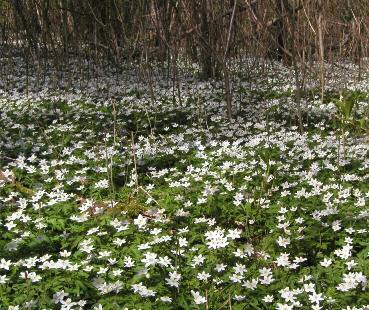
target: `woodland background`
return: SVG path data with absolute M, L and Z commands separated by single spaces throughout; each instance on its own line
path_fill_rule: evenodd
M 11 57 L 22 56 L 28 68 L 36 68 L 38 75 L 51 64 L 57 68 L 73 59 L 79 59 L 81 63 L 91 59 L 97 62 L 107 61 L 118 67 L 128 63 L 139 63 L 144 79 L 151 80 L 152 62 L 166 64 L 171 79 L 176 80 L 179 59 L 198 64 L 202 78 L 221 78 L 224 82 L 228 116 L 231 116 L 232 88 L 232 64 L 246 65 L 243 61 L 247 58 L 254 57 L 253 67 L 260 67 L 260 59 L 272 59 L 282 61 L 293 69 L 296 101 L 300 102 L 305 76 L 313 73 L 320 82 L 320 96 L 323 103 L 326 77 L 326 64 L 337 65 L 343 61 L 355 62 L 359 67 L 359 80 L 368 52 L 369 4 L 367 0 L 352 1 L 348 0 L 224 0 L 135 0 L 74 1 L 68 0 L 2 0 L 0 4 L 0 42 L 1 62 L 9 62 Z M 3 65 L 2 75 L 8 75 L 5 71 L 9 66 Z

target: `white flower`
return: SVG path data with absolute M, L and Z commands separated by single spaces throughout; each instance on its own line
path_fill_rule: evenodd
M 60 303 L 63 299 L 69 295 L 69 293 L 67 293 L 63 290 L 62 290 L 58 292 L 57 291 L 54 295 L 53 293 L 53 301 L 55 304 Z
M 278 245 L 285 248 L 290 244 L 290 238 L 288 237 L 289 238 L 284 238 L 281 236 L 279 236 L 277 240 Z
M 133 288 L 134 293 L 138 293 L 141 297 L 151 297 L 156 295 L 156 292 L 147 288 L 140 282 L 140 283 L 132 285 L 132 290 Z
M 6 226 L 9 231 L 16 227 L 17 225 L 13 222 L 15 221 L 10 221 L 5 224 L 3 225 Z
M 197 291 L 195 291 L 191 290 L 191 293 L 194 299 L 195 304 L 202 304 L 207 302 L 205 301 L 207 301 L 205 297 L 201 296 L 199 292 Z
M 126 239 L 125 238 L 121 239 L 122 238 L 118 238 L 114 239 L 113 243 L 118 246 L 121 246 L 126 243 Z
M 351 268 L 357 265 L 357 263 L 353 260 L 349 260 L 351 261 L 346 262 L 347 268 L 349 270 L 353 269 Z
M 86 300 L 78 300 L 80 301 L 76 302 L 77 305 L 81 307 L 85 306 L 87 302 Z
M 29 279 L 32 281 L 30 282 L 39 282 L 42 278 L 42 277 L 38 275 L 34 272 L 30 272 L 26 271 L 25 272 L 21 272 L 20 274 L 20 278 Z
M 241 232 L 239 229 L 235 229 L 231 230 L 232 229 L 228 230 L 227 238 L 229 238 L 233 240 L 236 239 L 238 239 L 242 236 L 240 236 Z
M 133 267 L 134 265 L 135 264 L 133 259 L 129 256 L 125 256 L 124 259 L 124 266 L 127 268 Z
M 213 231 L 209 231 L 206 233 L 205 234 L 206 239 L 208 242 L 206 243 L 209 248 L 212 249 L 224 248 L 225 247 L 228 245 L 227 237 L 224 236 L 224 230 L 219 228 L 217 228 L 217 229 Z
M 341 258 L 341 259 L 345 260 L 351 257 L 351 249 L 353 248 L 351 244 L 347 244 L 343 246 L 342 249 L 338 249 L 334 251 L 334 254 Z
M 175 271 L 169 273 L 169 278 L 166 278 L 166 283 L 170 286 L 179 288 L 179 282 L 181 278 L 181 275 Z
M 257 288 L 257 285 L 259 281 L 257 277 L 256 279 L 253 279 L 245 281 L 244 282 L 242 285 L 242 286 L 247 288 L 253 290 Z
M 264 268 L 266 267 L 259 269 L 260 276 L 262 277 L 266 277 L 272 275 L 272 272 L 270 268 Z
M 324 294 L 317 294 L 316 292 L 312 292 L 312 293 L 313 294 L 308 296 L 311 303 L 315 303 L 320 304 L 318 303 L 321 303 L 319 302 L 324 300 L 323 295 Z
M 280 310 L 292 310 L 293 308 L 293 306 L 286 304 L 282 304 L 278 303 L 277 306 L 277 308 L 275 309 Z
M 260 276 L 259 280 L 260 284 L 267 285 L 268 285 L 275 281 L 274 280 L 272 272 L 270 268 L 261 268 L 263 269 L 259 269 Z
M 148 252 L 144 254 L 145 256 L 145 258 L 141 260 L 145 265 L 145 268 L 150 267 L 148 266 L 155 265 L 158 261 L 158 255 L 156 253 Z
M 63 251 L 62 251 L 59 253 L 61 257 L 69 257 L 71 254 L 72 253 L 66 250 L 65 250 Z
M 100 267 L 98 272 L 97 270 L 97 274 L 105 274 L 107 272 L 108 268 L 106 267 L 107 268 L 101 267 Z
M 230 281 L 232 281 L 234 283 L 241 283 L 244 278 L 244 276 L 239 274 L 233 274 L 229 276 Z
M 0 284 L 5 284 L 8 280 L 7 276 L 5 275 L 0 275 Z
M 167 256 L 163 257 L 159 257 L 158 264 L 165 267 L 171 266 L 171 259 Z
M 275 262 L 278 265 L 276 266 L 280 266 L 285 267 L 290 266 L 289 258 L 289 254 L 287 253 L 281 253 L 281 255 L 279 256 Z
M 207 281 L 210 276 L 210 274 L 205 272 L 206 271 L 202 271 L 204 272 L 198 273 L 197 278 L 198 279 L 201 281 Z
M 201 254 L 200 254 L 196 256 L 192 259 L 191 266 L 194 267 L 195 267 L 202 264 L 205 260 L 205 257 Z
M 324 258 L 324 259 L 321 263 L 320 261 L 320 265 L 324 267 L 328 267 L 332 264 L 332 260 L 330 259 Z
M 98 188 L 104 189 L 109 188 L 109 181 L 106 179 L 102 179 L 104 180 L 101 180 L 95 183 L 95 187 Z
M 343 276 L 343 282 L 339 284 L 336 288 L 337 288 L 337 290 L 345 292 L 356 288 L 360 283 L 364 288 L 367 284 L 367 279 L 365 275 L 364 275 L 360 272 L 353 272 L 355 273 L 349 272 L 351 273 L 345 274 Z
M 90 253 L 91 253 L 94 248 L 94 246 L 90 244 L 94 241 L 90 238 L 89 238 L 85 240 L 80 243 L 80 250 L 89 254 Z
M 134 224 L 140 229 L 146 228 L 145 227 L 147 223 L 147 219 L 140 214 L 139 215 L 135 220 L 134 218 Z
M 101 251 L 97 254 L 99 254 L 98 258 L 103 259 L 101 258 L 109 257 L 111 256 L 111 252 L 109 251 L 103 250 L 105 251 Z
M 172 302 L 172 298 L 167 296 L 162 296 L 161 298 L 160 296 L 160 301 L 164 302 L 168 302 L 168 303 Z
M 298 264 L 306 261 L 307 259 L 303 257 L 295 257 L 294 262 L 294 263 Z
M 296 301 L 295 292 L 296 291 L 292 290 L 288 287 L 285 288 L 279 291 L 281 295 L 281 296 L 285 301 L 286 302 L 294 302 Z
M 233 268 L 235 273 L 238 274 L 243 275 L 246 270 L 247 270 L 245 265 L 237 263 L 236 264 L 235 268 L 234 266 Z
M 112 272 L 113 276 L 116 277 L 121 275 L 123 271 L 124 270 L 117 268 L 119 269 L 114 269 Z
M 216 271 L 219 272 L 220 272 L 224 271 L 227 266 L 228 265 L 222 264 L 217 264 L 215 268 Z
M 304 291 L 307 292 L 315 292 L 315 284 L 313 283 L 305 283 L 304 286 Z
M 8 261 L 3 258 L 0 261 L 0 269 L 10 270 L 9 269 L 10 265 L 11 267 L 11 262 L 9 259 Z
M 266 295 L 262 300 L 266 303 L 272 303 L 274 299 L 272 295 Z
M 337 220 L 333 222 L 332 223 L 332 229 L 335 231 L 337 231 L 341 229 L 341 221 Z
M 178 243 L 179 247 L 186 247 L 188 244 L 188 242 L 186 238 L 182 237 L 181 236 L 178 240 Z

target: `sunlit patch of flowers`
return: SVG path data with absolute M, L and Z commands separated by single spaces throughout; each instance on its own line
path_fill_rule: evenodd
M 308 102 L 307 106 L 320 121 L 308 127 L 303 135 L 282 118 L 290 112 L 278 99 L 262 101 L 252 106 L 240 103 L 239 114 L 230 122 L 225 119 L 224 104 L 218 83 L 182 80 L 181 98 L 172 99 L 171 83 L 163 83 L 154 90 L 158 95 L 154 104 L 144 85 L 137 81 L 127 81 L 128 89 L 123 90 L 108 72 L 99 85 L 91 85 L 89 94 L 79 91 L 55 95 L 50 90 L 39 96 L 31 92 L 32 99 L 26 100 L 18 92 L 8 93 L 0 100 L 1 124 L 0 156 L 0 305 L 0 309 L 205 309 L 232 308 L 261 309 L 368 309 L 367 287 L 368 267 L 369 143 L 348 134 L 343 145 L 341 137 L 325 119 L 336 112 L 331 105 L 319 106 L 319 102 Z M 268 82 L 278 90 L 288 89 L 288 70 L 274 67 L 284 85 L 279 85 L 271 73 Z M 282 119 L 265 119 L 265 107 L 277 107 Z M 102 81 L 109 85 L 116 99 L 105 98 L 101 88 Z M 240 81 L 240 87 L 234 91 L 241 96 L 243 88 L 257 86 Z

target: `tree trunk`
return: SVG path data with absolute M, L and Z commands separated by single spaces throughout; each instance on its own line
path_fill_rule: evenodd
M 318 40 L 319 50 L 320 70 L 320 76 L 321 96 L 321 102 L 323 103 L 324 99 L 325 83 L 325 76 L 324 55 L 324 47 L 323 26 L 323 13 L 322 0 L 318 0 L 318 13 L 317 22 Z

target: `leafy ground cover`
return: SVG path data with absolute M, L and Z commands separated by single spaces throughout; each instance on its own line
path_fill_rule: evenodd
M 272 66 L 268 78 L 248 80 L 241 75 L 234 85 L 235 117 L 230 121 L 226 119 L 222 88 L 218 81 L 200 82 L 185 72 L 178 89 L 162 77 L 152 90 L 129 74 L 108 71 L 101 77 L 84 81 L 63 79 L 39 85 L 35 78 L 30 80 L 26 96 L 21 64 L 17 64 L 19 76 L 10 77 L 0 94 L 0 169 L 0 309 L 369 309 L 368 277 L 369 271 L 368 219 L 369 215 L 369 142 L 367 128 L 368 105 L 366 84 L 347 81 L 345 93 L 336 88 L 335 79 L 328 81 L 328 95 L 323 105 L 314 94 L 315 85 L 311 85 L 311 96 L 303 102 L 304 133 L 298 132 L 290 73 L 286 68 Z

